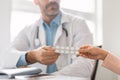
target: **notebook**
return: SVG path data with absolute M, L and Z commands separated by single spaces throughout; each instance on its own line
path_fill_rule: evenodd
M 6 79 L 7 78 L 8 79 L 15 78 L 15 76 L 22 75 L 36 75 L 42 72 L 42 70 L 40 68 L 36 67 L 32 67 L 28 68 L 22 68 L 8 69 L 0 69 L 0 79 Z

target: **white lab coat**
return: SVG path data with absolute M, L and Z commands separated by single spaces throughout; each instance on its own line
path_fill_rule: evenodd
M 1 63 L 1 66 L 8 67 L 15 67 L 17 62 L 21 55 L 21 54 L 25 54 L 28 51 L 37 48 L 46 44 L 45 33 L 44 29 L 42 25 L 43 24 L 40 24 L 41 19 L 39 19 L 39 20 L 35 22 L 36 23 L 30 26 L 25 27 L 19 34 L 13 42 L 11 46 L 10 47 L 7 52 L 2 55 L 4 58 Z M 55 36 L 54 45 L 55 46 L 70 46 L 79 47 L 84 44 L 92 44 L 92 35 L 87 26 L 84 20 L 64 13 L 62 11 L 62 16 L 61 21 L 62 25 L 59 26 Z M 78 76 L 82 76 L 86 77 L 90 76 L 91 73 L 93 68 L 93 62 L 92 60 L 88 60 L 84 58 L 78 57 L 80 58 L 74 57 L 72 56 L 74 55 L 69 55 L 61 54 L 57 61 L 56 62 L 58 70 L 62 70 L 64 67 L 68 66 L 71 71 L 67 74 L 71 73 L 70 74 L 72 73 Z M 37 26 L 39 26 L 39 38 L 40 42 L 39 46 L 35 46 L 36 31 Z M 39 66 L 43 71 L 44 74 L 46 71 L 46 65 L 40 64 L 41 63 L 37 63 L 32 65 L 33 66 Z M 68 32 L 68 37 L 66 37 L 66 35 L 65 31 L 62 30 L 62 27 L 66 28 Z M 76 72 L 80 74 L 73 73 L 75 69 L 77 70 L 79 70 L 80 71 Z M 71 65 L 71 60 L 72 60 L 72 64 Z M 69 65 L 72 68 L 70 69 Z M 76 67 L 74 68 L 75 65 Z M 78 67 L 79 68 L 75 68 L 77 67 Z M 70 40 L 71 39 L 73 40 Z M 80 64 L 77 64 L 78 63 Z

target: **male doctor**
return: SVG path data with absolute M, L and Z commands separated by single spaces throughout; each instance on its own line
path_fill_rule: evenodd
M 6 56 L 3 61 L 3 66 L 7 66 L 12 67 L 16 66 L 18 67 L 30 65 L 28 66 L 34 66 L 39 67 L 42 69 L 43 73 L 52 73 L 58 71 L 59 73 L 59 70 L 61 74 L 69 75 L 81 77 L 90 77 L 91 75 L 94 64 L 94 62 L 93 60 L 89 60 L 81 57 L 77 57 L 74 55 L 68 55 L 59 53 L 55 53 L 55 48 L 52 47 L 55 46 L 60 46 L 69 47 L 67 46 L 79 47 L 84 44 L 92 44 L 92 35 L 89 30 L 84 20 L 80 18 L 74 17 L 71 15 L 63 13 L 60 9 L 60 0 L 34 0 L 35 4 L 39 6 L 41 12 L 41 16 L 39 20 L 37 21 L 32 25 L 26 27 L 21 31 L 13 42 L 7 53 L 3 54 Z

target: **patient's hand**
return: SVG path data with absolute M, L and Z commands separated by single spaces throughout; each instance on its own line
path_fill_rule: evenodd
M 94 59 L 99 59 L 104 60 L 105 58 L 109 52 L 105 50 L 94 46 L 86 45 L 87 46 L 82 46 L 79 50 L 79 55 L 87 58 Z

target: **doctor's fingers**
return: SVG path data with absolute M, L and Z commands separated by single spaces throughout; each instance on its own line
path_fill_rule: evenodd
M 51 58 L 54 57 L 52 58 L 60 56 L 60 54 L 56 53 L 54 54 L 42 54 L 43 57 L 47 58 Z
M 43 64 L 47 65 L 55 63 L 55 62 L 58 58 L 60 56 L 53 56 L 51 57 L 45 57 L 39 60 L 38 62 L 42 63 Z
M 54 48 L 50 46 L 43 46 L 42 49 L 53 51 L 55 51 L 55 48 Z
M 55 53 L 55 51 L 52 51 L 42 50 L 42 55 L 45 56 L 49 56 L 60 55 L 59 53 Z
M 51 55 L 45 54 L 36 54 L 36 59 L 43 61 L 44 60 L 49 60 L 53 58 L 54 60 L 54 58 L 58 58 L 59 55 L 61 55 L 56 53 Z

